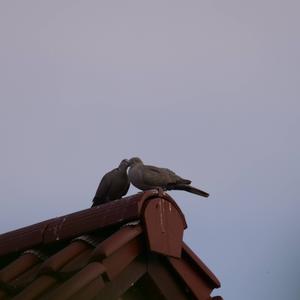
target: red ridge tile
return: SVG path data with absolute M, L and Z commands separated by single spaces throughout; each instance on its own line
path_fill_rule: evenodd
M 181 211 L 178 207 L 174 205 L 174 202 L 163 198 L 155 198 L 148 201 L 146 201 L 143 207 L 143 222 L 145 226 L 147 234 L 147 238 L 150 250 L 164 255 L 176 257 L 180 257 L 182 248 L 182 244 L 183 232 L 186 227 L 185 219 Z
M 138 203 L 141 199 L 142 194 L 138 194 L 133 196 L 120 199 L 98 206 L 60 217 L 52 219 L 16 230 L 0 235 L 0 256 L 34 247 L 43 244 L 47 244 L 76 237 L 79 235 L 90 232 L 97 229 L 101 229 L 112 225 L 121 224 L 138 218 L 140 212 Z
M 36 245 L 41 244 L 43 240 L 43 233 L 47 226 L 50 220 L 47 220 L 36 224 L 19 229 L 5 233 L 0 235 L 0 256 L 4 255 L 8 253 L 20 251 L 27 249 L 32 248 Z

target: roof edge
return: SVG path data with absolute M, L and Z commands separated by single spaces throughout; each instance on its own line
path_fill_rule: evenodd
M 98 206 L 90 208 L 73 213 L 58 217 L 49 219 L 44 221 L 5 233 L 0 235 L 0 256 L 2 256 L 21 251 L 44 244 L 47 244 L 72 238 L 85 233 L 115 225 L 122 224 L 133 220 L 139 218 L 140 211 L 138 202 L 141 200 L 141 194 L 135 194 L 135 195 L 117 200 Z
M 69 239 L 100 229 L 116 225 L 120 225 L 140 218 L 149 200 L 155 198 L 159 198 L 164 199 L 172 203 L 176 208 L 183 219 L 185 229 L 187 226 L 184 216 L 174 199 L 161 189 L 153 189 L 142 192 L 97 206 L 62 216 L 53 218 L 31 225 L 5 233 L 0 235 L 0 256 L 11 254 L 26 250 L 35 247 Z

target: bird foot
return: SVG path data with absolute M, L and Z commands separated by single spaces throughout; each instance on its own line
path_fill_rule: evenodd
M 161 187 L 157 187 L 158 195 L 158 196 L 162 197 L 161 196 L 165 195 L 165 190 Z

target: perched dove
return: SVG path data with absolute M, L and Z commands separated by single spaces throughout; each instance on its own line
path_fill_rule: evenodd
M 127 169 L 129 166 L 129 162 L 127 159 L 123 159 L 120 164 L 119 167 L 112 170 L 104 175 L 101 180 L 94 197 L 92 207 L 114 200 L 119 199 L 128 192 L 129 187 L 130 183 L 127 173 Z
M 159 187 L 165 190 L 182 190 L 199 195 L 208 198 L 209 194 L 205 192 L 190 185 L 191 181 L 187 179 L 182 178 L 169 169 L 156 167 L 157 166 L 144 165 L 141 159 L 137 157 L 129 159 L 129 166 L 128 176 L 130 181 L 133 185 L 139 189 L 144 190 L 154 189 Z

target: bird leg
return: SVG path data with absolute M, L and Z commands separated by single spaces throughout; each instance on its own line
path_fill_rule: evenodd
M 156 188 L 158 192 L 158 196 L 160 196 L 160 197 L 166 194 L 165 193 L 166 190 L 161 187 L 158 187 Z

